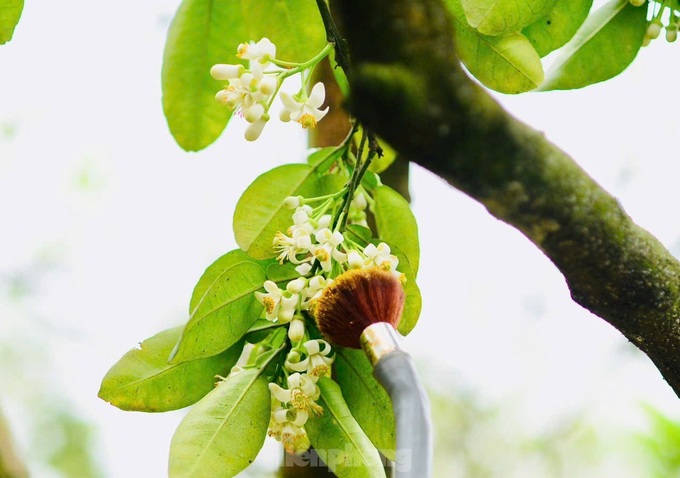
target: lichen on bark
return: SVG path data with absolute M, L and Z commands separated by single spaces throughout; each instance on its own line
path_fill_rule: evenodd
M 617 200 L 600 187 L 569 155 L 548 141 L 542 133 L 512 117 L 486 91 L 467 76 L 456 57 L 451 18 L 442 0 L 344 0 L 337 3 L 336 13 L 345 27 L 352 64 L 352 92 L 346 107 L 360 120 L 399 152 L 485 205 L 491 214 L 518 229 L 540 248 L 563 274 L 575 301 L 610 323 L 649 356 L 676 393 L 680 392 L 680 264 L 656 238 L 632 222 Z

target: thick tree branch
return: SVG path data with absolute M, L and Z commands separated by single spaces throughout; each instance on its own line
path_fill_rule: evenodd
M 650 234 L 633 223 L 615 199 L 600 187 L 565 153 L 545 139 L 544 135 L 510 116 L 486 92 L 467 77 L 455 57 L 451 19 L 441 0 L 343 0 L 338 6 L 350 48 L 353 90 L 348 107 L 355 115 L 402 154 L 445 179 L 452 185 L 484 204 L 491 214 L 519 229 L 544 252 L 563 274 L 576 302 L 608 321 L 651 358 L 676 393 L 680 396 L 680 263 Z

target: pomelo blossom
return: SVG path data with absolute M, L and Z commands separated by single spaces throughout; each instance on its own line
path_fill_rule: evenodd
M 279 96 L 285 108 L 280 115 L 280 119 L 285 122 L 292 120 L 301 124 L 303 128 L 313 128 L 328 112 L 329 108 L 320 109 L 325 100 L 325 88 L 323 83 L 319 82 L 314 85 L 309 96 L 304 95 L 304 91 L 294 97 L 285 92 L 281 92 Z

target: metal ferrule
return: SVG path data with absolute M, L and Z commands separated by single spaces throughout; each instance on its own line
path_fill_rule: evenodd
M 384 356 L 396 350 L 401 350 L 399 343 L 399 336 L 391 324 L 384 322 L 378 322 L 366 327 L 360 337 L 360 341 L 362 348 L 365 352 L 369 360 L 373 366 Z

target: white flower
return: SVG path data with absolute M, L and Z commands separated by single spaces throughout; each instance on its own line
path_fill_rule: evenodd
M 350 268 L 354 269 L 358 269 L 368 267 L 372 262 L 371 260 L 363 256 L 359 252 L 355 250 L 350 250 L 347 255 L 347 261 Z
M 323 271 L 328 272 L 332 269 L 332 264 L 331 259 L 334 259 L 339 262 L 344 262 L 346 259 L 346 254 L 338 250 L 338 247 L 344 240 L 342 233 L 338 231 L 332 232 L 327 227 L 319 231 L 314 235 L 318 243 L 314 250 L 314 256 L 320 263 Z
M 264 305 L 266 318 L 271 321 L 279 320 L 282 323 L 287 323 L 292 320 L 299 304 L 300 294 L 291 294 L 278 288 L 275 282 L 268 280 L 263 285 L 267 293 L 258 292 L 260 291 L 255 292 L 255 296 L 258 301 Z
M 256 62 L 262 65 L 266 65 L 276 57 L 276 46 L 266 37 L 255 43 L 256 42 L 242 43 L 238 46 L 236 56 L 240 58 L 246 59 L 252 62 Z
M 269 118 L 267 111 L 270 98 L 277 86 L 277 77 L 265 76 L 257 62 L 249 71 L 240 71 L 237 65 L 225 65 L 219 64 L 212 67 L 211 72 L 214 77 L 228 79 L 229 83 L 215 95 L 216 100 L 235 111 L 240 110 L 245 120 L 250 123 L 245 132 L 246 140 L 253 141 L 259 138 Z
M 330 374 L 330 365 L 334 362 L 335 355 L 329 356 L 332 350 L 330 344 L 324 340 L 317 339 L 306 341 L 303 345 L 307 353 L 307 357 L 301 360 L 299 354 L 291 352 L 285 363 L 286 367 L 293 371 L 305 373 L 315 381 L 319 378 Z
M 320 416 L 323 412 L 323 408 L 314 402 L 320 397 L 320 390 L 313 380 L 305 375 L 298 373 L 289 375 L 287 380 L 289 389 L 285 389 L 273 383 L 269 383 L 270 392 L 275 399 L 285 404 L 290 403 L 296 410 L 300 410 Z
M 325 287 L 332 283 L 332 279 L 327 279 L 320 274 L 309 279 L 307 287 L 301 291 L 301 310 L 307 310 L 311 307 L 311 302 L 319 297 L 323 291 Z
M 255 296 L 258 301 L 263 304 L 265 308 L 266 318 L 269 320 L 276 320 L 280 307 L 281 300 L 283 297 L 283 291 L 279 289 L 275 282 L 268 280 L 263 285 L 267 293 L 255 292 Z
M 319 109 L 325 100 L 325 88 L 323 83 L 319 82 L 314 85 L 309 97 L 297 99 L 285 92 L 281 92 L 280 97 L 285 109 L 281 112 L 280 119 L 285 122 L 291 120 L 295 121 L 301 124 L 303 128 L 311 128 L 315 127 L 317 122 L 321 120 L 327 113 L 329 108 L 327 107 L 323 110 Z
M 396 271 L 398 263 L 398 258 L 391 254 L 391 250 L 387 244 L 383 242 L 380 242 L 377 247 L 371 243 L 364 249 L 364 253 L 367 258 L 373 262 L 373 264 L 382 269 L 388 271 Z
M 279 441 L 281 441 L 286 451 L 292 453 L 299 453 L 307 450 L 311 445 L 304 426 L 308 419 L 309 414 L 303 410 L 298 410 L 293 408 L 289 409 L 281 407 L 276 407 L 271 413 L 268 435 Z
M 297 256 L 302 254 L 307 255 L 311 252 L 313 248 L 310 234 L 304 229 L 299 227 L 292 230 L 292 237 L 287 236 L 281 232 L 277 232 L 273 242 L 274 249 L 278 254 L 277 259 L 281 264 L 285 259 L 295 264 L 299 264 L 310 261 L 313 257 L 309 256 L 298 260 Z

